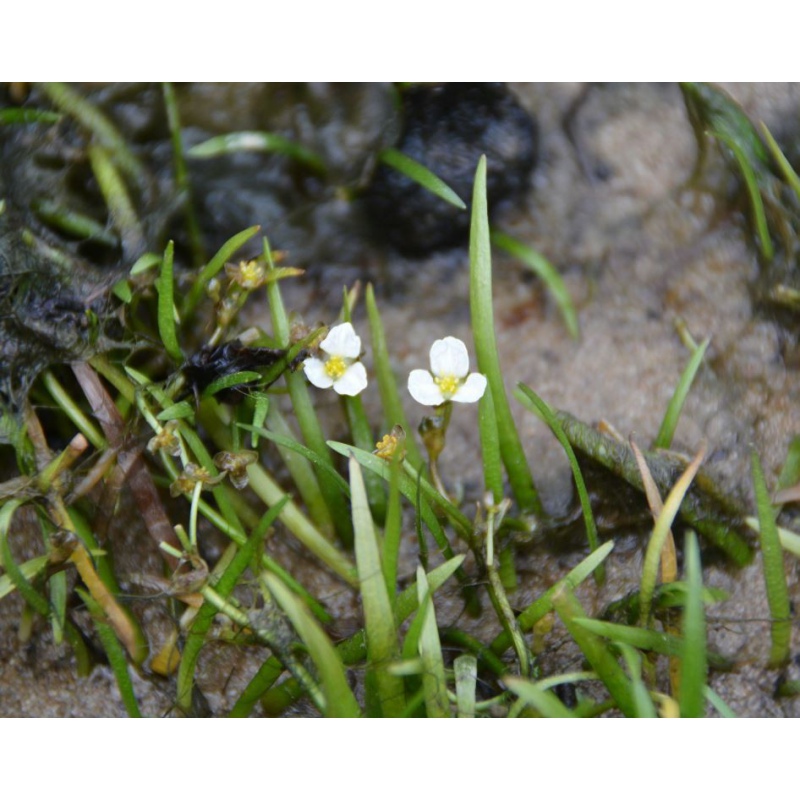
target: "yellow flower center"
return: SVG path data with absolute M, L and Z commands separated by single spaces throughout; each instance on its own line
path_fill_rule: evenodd
M 342 357 L 333 355 L 325 362 L 325 371 L 327 375 L 335 381 L 342 377 L 346 372 L 348 365 Z
M 442 376 L 438 377 L 434 377 L 434 381 L 441 391 L 445 398 L 451 398 L 456 392 L 461 384 L 460 380 L 454 376 Z

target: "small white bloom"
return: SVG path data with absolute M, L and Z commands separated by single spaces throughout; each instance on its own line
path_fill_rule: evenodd
M 430 351 L 431 372 L 419 369 L 411 371 L 408 381 L 408 389 L 415 401 L 428 406 L 437 406 L 449 401 L 464 403 L 477 402 L 484 394 L 487 383 L 486 377 L 479 373 L 469 373 L 469 356 L 464 342 L 454 337 L 447 337 L 435 341 Z
M 328 356 L 324 359 L 310 357 L 304 361 L 303 367 L 308 380 L 318 388 L 333 388 L 339 395 L 357 396 L 367 385 L 366 369 L 357 359 L 361 352 L 361 339 L 355 332 L 351 323 L 347 322 L 333 327 L 320 345 L 320 349 Z

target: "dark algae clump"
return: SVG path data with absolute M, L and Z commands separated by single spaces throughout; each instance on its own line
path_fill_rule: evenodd
M 403 98 L 404 130 L 397 149 L 422 164 L 444 181 L 465 201 L 470 198 L 475 164 L 484 153 L 488 161 L 487 191 L 489 205 L 494 211 L 501 202 L 520 198 L 526 192 L 538 152 L 538 133 L 536 124 L 503 84 L 454 84 L 415 87 L 406 91 Z M 417 255 L 465 242 L 469 225 L 469 213 L 446 204 L 400 172 L 381 165 L 365 197 L 368 214 L 376 231 L 401 252 Z

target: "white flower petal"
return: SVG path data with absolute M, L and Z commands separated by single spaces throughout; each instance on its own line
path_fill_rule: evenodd
M 409 374 L 408 383 L 408 390 L 411 395 L 418 403 L 428 406 L 438 406 L 446 401 L 439 387 L 434 381 L 433 377 L 427 370 L 415 369 Z
M 454 337 L 445 337 L 444 339 L 436 340 L 432 346 L 430 352 L 431 372 L 438 377 L 448 377 L 465 378 L 469 371 L 469 358 L 466 346 L 463 341 Z
M 313 385 L 319 388 L 330 388 L 334 382 L 330 375 L 326 371 L 324 362 L 317 358 L 312 357 L 305 360 L 303 364 L 303 368 L 307 378 Z
M 361 351 L 361 339 L 355 332 L 351 323 L 347 322 L 333 327 L 320 345 L 320 348 L 331 355 L 340 356 L 345 358 L 354 359 L 360 355 Z
M 343 375 L 333 383 L 333 387 L 336 392 L 341 395 L 353 396 L 357 395 L 367 387 L 367 379 L 366 370 L 363 364 L 358 361 L 349 366 Z
M 487 386 L 487 379 L 483 374 L 477 373 L 471 373 L 451 398 L 453 402 L 468 403 L 477 402 L 483 395 Z

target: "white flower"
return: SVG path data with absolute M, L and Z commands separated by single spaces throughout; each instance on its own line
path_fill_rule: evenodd
M 477 402 L 484 394 L 487 383 L 486 377 L 479 373 L 469 373 L 469 357 L 464 342 L 454 337 L 447 337 L 435 341 L 430 350 L 431 372 L 419 369 L 411 371 L 408 381 L 408 389 L 415 401 L 428 406 L 438 406 L 448 401 L 467 403 Z
M 303 367 L 308 380 L 318 388 L 333 388 L 339 395 L 357 396 L 367 385 L 366 369 L 357 359 L 361 352 L 361 339 L 355 332 L 351 323 L 347 322 L 333 327 L 320 345 L 320 349 L 328 356 L 324 359 L 310 357 L 304 361 Z

